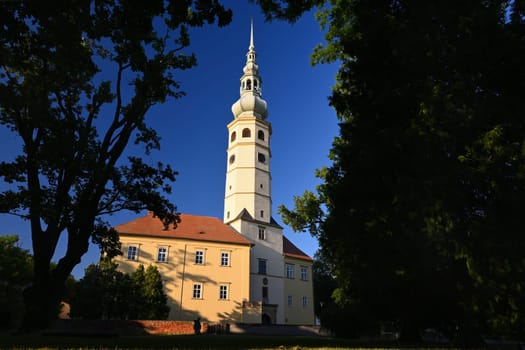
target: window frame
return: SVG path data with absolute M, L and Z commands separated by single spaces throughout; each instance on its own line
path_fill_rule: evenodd
M 195 283 L 193 284 L 192 293 L 192 299 L 201 300 L 203 299 L 203 284 L 201 283 Z
M 229 285 L 227 284 L 220 284 L 219 287 L 219 300 L 229 300 Z
M 228 267 L 231 266 L 231 252 L 227 251 L 221 251 L 220 262 L 220 266 L 224 267 Z M 225 262 L 227 263 L 224 263 Z
M 156 261 L 159 262 L 165 263 L 168 262 L 168 247 L 164 246 L 159 246 L 157 249 L 157 257 Z M 161 260 L 160 258 L 161 254 L 161 250 L 164 250 L 164 260 Z
M 267 259 L 258 258 L 258 271 L 257 273 L 262 275 L 266 275 L 267 273 Z M 262 266 L 264 266 L 264 269 L 261 269 Z
M 197 265 L 205 265 L 205 253 L 204 249 L 196 249 L 195 252 L 194 264 Z M 200 257 L 200 263 L 199 260 L 199 255 Z
M 258 226 L 258 239 L 261 240 L 267 240 L 266 229 L 266 227 L 262 226 Z
M 288 295 L 287 298 L 287 304 L 289 307 L 293 306 L 293 295 Z
M 138 261 L 139 253 L 139 246 L 137 245 L 129 245 L 127 251 L 127 255 L 126 253 L 127 260 L 132 261 Z M 130 257 L 130 251 L 133 250 L 134 250 L 133 257 Z
M 306 266 L 301 266 L 300 269 L 300 280 L 303 281 L 308 281 L 308 267 Z
M 308 298 L 307 296 L 303 296 L 302 299 L 302 304 L 303 308 L 309 307 L 308 306 Z
M 285 263 L 285 272 L 286 278 L 291 279 L 295 279 L 295 275 L 294 271 L 295 269 L 295 265 L 290 263 Z

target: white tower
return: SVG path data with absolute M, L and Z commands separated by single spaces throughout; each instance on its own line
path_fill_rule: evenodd
M 268 114 L 266 101 L 261 98 L 261 89 L 262 81 L 256 61 L 252 22 L 247 58 L 240 81 L 240 97 L 232 106 L 234 120 L 228 124 L 229 140 L 227 152 L 227 167 L 224 212 L 224 221 L 253 242 L 250 258 L 250 301 L 262 303 L 262 322 L 281 324 L 285 322 L 284 313 L 284 269 L 282 228 L 272 217 L 270 160 L 271 156 L 270 146 L 271 124 L 265 120 Z
M 229 134 L 228 158 L 225 195 L 224 222 L 229 222 L 236 218 L 245 208 L 252 217 L 260 221 L 269 223 L 271 219 L 271 207 L 270 144 L 271 126 L 265 119 L 268 115 L 266 102 L 261 97 L 261 88 L 262 80 L 259 74 L 253 38 L 253 22 L 250 34 L 250 43 L 247 55 L 247 60 L 243 69 L 244 73 L 240 79 L 240 98 L 232 106 L 234 120 L 227 126 Z

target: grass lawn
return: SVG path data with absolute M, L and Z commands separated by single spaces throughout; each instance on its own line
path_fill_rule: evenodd
M 271 336 L 239 335 L 204 335 L 150 336 L 118 337 L 78 337 L 46 336 L 0 335 L 0 349 L 44 349 L 48 350 L 55 349 L 112 349 L 116 350 L 125 349 L 275 349 L 280 350 L 319 349 L 358 349 L 399 348 L 395 343 L 371 344 L 365 344 L 361 341 L 339 339 L 320 337 L 293 337 Z M 406 349 L 410 348 L 414 349 L 420 347 L 402 347 Z

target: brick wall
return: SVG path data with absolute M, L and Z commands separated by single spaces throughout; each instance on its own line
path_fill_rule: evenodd
M 193 321 L 178 321 L 156 320 L 91 320 L 69 319 L 62 319 L 55 322 L 44 334 L 49 335 L 73 335 L 118 336 L 143 335 L 151 334 L 152 335 L 167 335 L 190 334 L 194 334 Z M 208 330 L 208 324 L 201 321 L 201 333 L 206 333 Z

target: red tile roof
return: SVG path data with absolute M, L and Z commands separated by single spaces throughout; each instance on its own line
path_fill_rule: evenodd
M 171 225 L 167 231 L 162 222 L 151 214 L 147 215 L 117 226 L 114 228 L 121 234 L 150 236 L 159 237 L 184 239 L 204 241 L 221 242 L 248 245 L 252 243 L 231 227 L 214 217 L 202 216 L 183 214 L 180 215 L 181 221 L 174 230 Z
M 312 261 L 314 260 L 296 246 L 284 236 L 283 237 L 283 254 L 286 256 L 303 260 Z

